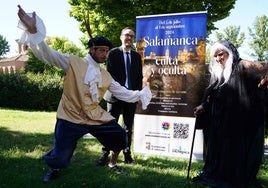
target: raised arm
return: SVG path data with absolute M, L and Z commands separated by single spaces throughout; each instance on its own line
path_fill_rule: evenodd
M 246 71 L 251 73 L 255 75 L 260 77 L 260 81 L 258 85 L 258 87 L 263 88 L 265 88 L 265 86 L 268 90 L 268 63 L 260 62 L 256 61 L 252 62 L 253 61 L 242 60 L 243 66 Z
M 133 103 L 137 102 L 140 100 L 142 104 L 142 109 L 145 110 L 149 104 L 151 100 L 152 96 L 152 94 L 148 86 L 145 86 L 141 91 L 137 90 L 133 91 L 134 90 L 129 90 L 122 86 L 117 82 L 114 80 L 113 80 L 109 88 L 109 90 L 117 99 L 122 100 L 126 102 Z
M 38 17 L 35 12 L 31 13 L 27 13 L 22 9 L 20 5 L 18 5 L 19 10 L 18 11 L 18 16 L 20 20 L 19 27 L 24 30 L 24 32 L 21 37 L 21 38 L 18 43 L 26 43 L 32 50 L 35 56 L 42 61 L 43 61 L 49 64 L 54 65 L 64 70 L 64 72 L 67 72 L 69 64 L 69 54 L 64 54 L 59 52 L 52 49 L 44 42 L 44 38 L 46 37 L 46 29 L 41 18 Z
M 36 23 L 36 13 L 34 12 L 32 13 L 32 17 L 27 14 L 21 7 L 22 6 L 18 5 L 19 10 L 18 11 L 18 16 L 26 28 L 29 33 L 33 34 L 37 32 Z

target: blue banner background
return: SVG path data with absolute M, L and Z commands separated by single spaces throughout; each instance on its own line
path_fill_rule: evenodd
M 146 41 L 148 41 L 151 39 L 155 39 L 156 37 L 160 39 L 173 38 L 191 38 L 206 39 L 206 13 L 202 12 L 202 13 L 183 14 L 165 15 L 158 15 L 147 17 L 137 17 L 136 22 L 137 20 L 136 31 L 136 41 L 139 41 L 143 36 Z M 195 48 L 196 44 L 178 45 L 170 46 L 172 45 L 155 46 L 149 45 L 151 44 L 147 42 L 146 50 L 144 55 L 149 56 L 151 52 L 155 52 L 158 55 L 164 55 L 167 48 L 169 48 L 171 58 L 177 55 L 179 49 L 185 49 Z
M 141 54 L 143 62 L 143 75 L 144 73 L 143 85 L 149 86 L 153 94 L 152 99 L 146 111 L 140 110 L 139 106 L 137 112 L 137 113 L 155 115 L 193 117 L 193 108 L 200 102 L 204 87 L 205 57 L 206 54 L 205 49 L 207 18 L 206 12 L 193 12 L 191 13 L 184 13 L 146 16 L 140 16 L 136 18 L 137 22 L 136 29 L 136 45 L 138 53 Z

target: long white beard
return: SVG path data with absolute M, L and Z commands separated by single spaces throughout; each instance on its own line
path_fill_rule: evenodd
M 223 85 L 229 81 L 232 70 L 232 67 L 233 57 L 232 53 L 230 53 L 228 58 L 225 64 L 225 66 L 223 66 L 215 61 L 213 63 L 213 67 L 212 65 L 210 72 L 211 70 L 211 77 L 210 84 L 212 84 L 218 81 L 218 84 L 215 86 L 218 87 L 219 85 Z M 223 78 L 223 82 L 222 80 Z

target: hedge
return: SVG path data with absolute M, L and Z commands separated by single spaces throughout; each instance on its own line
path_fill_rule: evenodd
M 47 111 L 56 111 L 62 94 L 63 88 L 63 78 L 59 73 L 52 74 L 42 73 L 44 74 L 39 74 L 19 72 L 14 74 L 0 74 L 0 106 L 2 107 L 20 109 L 34 110 Z M 103 99 L 100 104 L 106 110 L 106 103 Z
M 52 111 L 56 110 L 63 90 L 62 85 L 63 79 L 60 75 L 54 74 L 55 75 L 47 74 L 20 73 L 13 74 L 0 74 L 0 106 L 3 107 L 13 108 L 20 109 L 27 109 L 47 111 Z

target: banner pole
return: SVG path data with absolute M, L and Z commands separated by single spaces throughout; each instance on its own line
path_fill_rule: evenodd
M 188 163 L 187 178 L 188 180 L 189 178 L 190 171 L 191 165 L 192 157 L 194 145 L 196 130 L 196 123 L 195 121 L 194 128 L 193 135 L 191 148 L 189 162 Z

